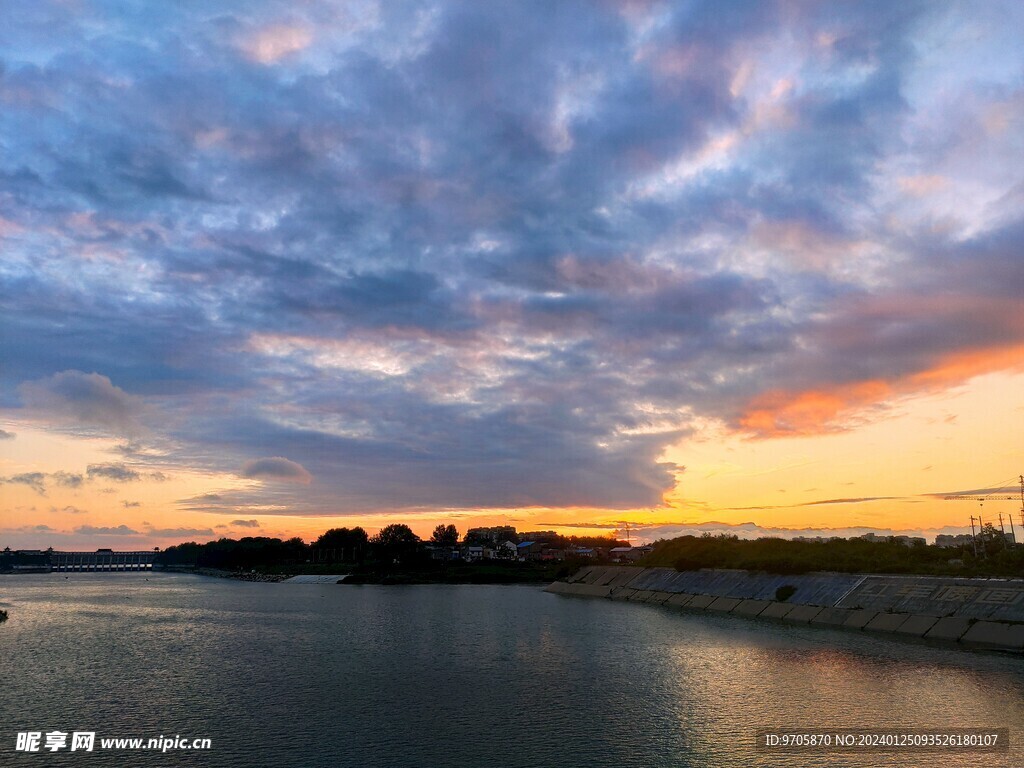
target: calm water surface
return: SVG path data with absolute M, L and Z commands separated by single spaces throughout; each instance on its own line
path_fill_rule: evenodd
M 862 634 L 753 622 L 735 617 L 680 614 L 661 607 L 553 596 L 535 587 L 443 586 L 392 587 L 260 584 L 169 574 L 54 574 L 0 577 L 0 603 L 12 616 L 0 629 L 0 765 L 177 766 L 803 766 L 1024 766 L 1024 662 L 1019 658 L 890 641 Z M 755 731 L 764 726 L 831 728 L 985 726 L 1010 728 L 1013 745 L 1009 754 L 925 755 L 765 755 L 754 750 Z M 17 731 L 96 731 L 99 737 L 153 737 L 179 734 L 212 739 L 212 750 L 171 753 L 104 751 L 30 755 L 14 752 Z

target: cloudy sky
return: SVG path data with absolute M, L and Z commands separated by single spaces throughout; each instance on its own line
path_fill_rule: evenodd
M 629 521 L 646 538 L 688 530 L 962 530 L 977 503 L 941 501 L 945 493 L 1002 487 L 1024 470 L 1020 436 L 1024 427 L 1024 7 L 1020 3 L 808 2 L 234 2 L 129 3 L 100 0 L 16 0 L 0 8 L 0 546 L 153 546 L 223 535 L 314 535 L 329 526 L 405 522 L 424 535 L 439 521 L 607 533 Z M 1020 505 L 992 501 L 982 513 L 1010 512 Z

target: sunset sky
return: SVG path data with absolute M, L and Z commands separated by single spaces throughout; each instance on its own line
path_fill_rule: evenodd
M 139 548 L 246 534 L 312 538 L 329 527 L 405 522 L 424 537 L 440 522 L 608 534 L 630 525 L 636 541 L 700 531 L 761 535 L 963 532 L 971 515 L 1021 517 L 1019 501 L 943 501 L 944 495 L 1015 486 L 1024 461 L 1024 3 L 908 2 L 342 2 L 18 0 L 0 8 L 0 547 Z

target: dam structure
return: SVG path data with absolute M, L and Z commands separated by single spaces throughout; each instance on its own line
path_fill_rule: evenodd
M 681 571 L 662 567 L 586 566 L 564 581 L 555 581 L 545 590 L 558 595 L 600 598 L 648 603 L 685 611 L 703 611 L 848 630 L 887 633 L 894 637 L 921 638 L 977 648 L 986 648 L 1024 653 L 1024 579 L 982 579 L 880 574 L 814 573 L 787 575 L 720 569 Z
M 108 549 L 100 549 L 93 552 L 77 551 L 53 551 L 49 553 L 50 568 L 54 571 L 61 572 L 131 571 L 151 571 L 158 551 L 115 551 Z

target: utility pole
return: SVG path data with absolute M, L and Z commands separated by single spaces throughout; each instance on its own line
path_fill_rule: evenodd
M 974 523 L 976 518 L 972 515 L 971 517 L 972 539 L 975 557 L 977 558 L 978 551 L 977 550 L 977 538 L 975 532 L 975 527 Z M 980 524 L 980 517 L 979 519 L 979 526 Z
M 982 557 L 987 559 L 987 544 L 985 538 L 984 524 L 979 510 L 978 520 L 979 526 L 979 535 L 982 545 Z M 983 507 L 983 503 L 978 505 Z
M 1000 526 L 1002 537 L 1003 548 L 1006 549 L 1007 547 L 1005 535 L 1005 528 L 1003 524 L 1003 516 L 1001 512 L 999 515 Z
M 1021 519 L 1022 530 L 1024 530 L 1024 474 L 1019 476 L 1020 486 L 1021 509 L 1020 513 Z

